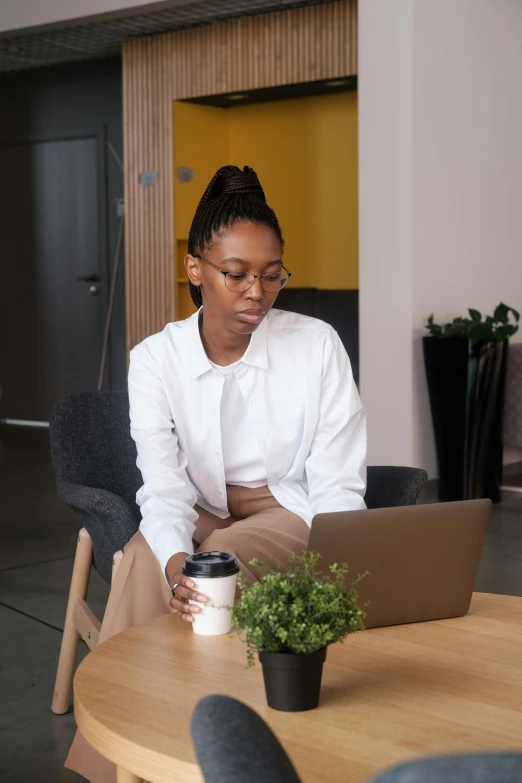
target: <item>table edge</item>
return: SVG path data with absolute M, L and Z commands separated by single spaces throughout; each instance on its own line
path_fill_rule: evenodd
M 108 727 L 91 714 L 83 704 L 77 690 L 75 676 L 74 693 L 74 716 L 78 729 L 86 741 L 99 753 L 105 758 L 128 771 L 146 780 L 151 776 L 151 765 L 162 770 L 164 774 L 159 777 L 155 777 L 154 783 L 172 783 L 173 775 L 179 776 L 183 774 L 187 780 L 192 779 L 199 782 L 203 779 L 197 760 L 189 762 L 172 755 L 166 755 L 143 745 L 139 745 Z M 151 764 L 144 767 L 136 755 L 141 753 L 145 754 L 150 758 Z

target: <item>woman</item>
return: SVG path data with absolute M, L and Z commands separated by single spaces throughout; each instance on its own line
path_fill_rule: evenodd
M 188 601 L 206 602 L 206 598 L 193 590 L 193 582 L 180 572 L 188 552 L 216 550 L 232 551 L 239 559 L 243 576 L 251 583 L 258 575 L 250 562 L 255 556 L 271 567 L 283 567 L 292 553 L 305 551 L 314 514 L 364 508 L 366 443 L 365 419 L 348 358 L 336 332 L 325 322 L 272 308 L 290 273 L 282 263 L 283 241 L 279 225 L 253 169 L 225 166 L 216 173 L 201 199 L 192 224 L 185 262 L 193 300 L 200 311 L 185 321 L 168 324 L 162 332 L 146 339 L 131 352 L 129 379 L 131 427 L 144 484 L 136 496 L 143 516 L 139 532 L 130 540 L 113 584 L 99 640 L 172 610 L 188 624 L 201 609 Z M 66 765 L 95 782 L 114 780 L 113 769 L 77 735 Z

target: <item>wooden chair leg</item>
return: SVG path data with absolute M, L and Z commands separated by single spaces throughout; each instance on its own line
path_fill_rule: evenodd
M 116 772 L 117 783 L 145 783 L 142 778 L 141 778 L 117 765 Z
M 93 548 L 91 539 L 87 531 L 83 527 L 79 533 L 71 581 L 64 628 L 55 683 L 52 705 L 52 711 L 57 714 L 65 714 L 69 708 L 73 677 L 80 636 L 75 623 L 75 608 L 77 600 L 85 600 L 87 592 L 93 554 Z
M 114 582 L 115 577 L 123 556 L 123 551 L 120 550 L 115 553 L 113 558 L 111 578 L 111 582 Z
M 98 647 L 101 624 L 90 608 L 84 600 L 78 599 L 75 604 L 74 609 L 74 624 L 80 635 L 91 651 Z

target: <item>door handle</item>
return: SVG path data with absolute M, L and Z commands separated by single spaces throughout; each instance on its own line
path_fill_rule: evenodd
M 77 278 L 77 281 L 80 282 L 95 283 L 100 281 L 100 277 L 96 274 L 91 274 L 93 275 L 86 276 L 82 276 Z

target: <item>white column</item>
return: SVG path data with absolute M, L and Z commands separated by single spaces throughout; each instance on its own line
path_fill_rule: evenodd
M 500 301 L 522 309 L 522 3 L 511 0 L 364 0 L 360 3 L 359 64 L 360 200 L 360 281 L 361 389 L 369 420 L 370 463 L 413 464 L 437 474 L 421 347 L 425 321 L 430 312 L 443 321 L 466 313 L 468 306 L 490 313 Z
M 359 5 L 359 114 L 360 316 L 360 358 L 361 390 L 368 417 L 370 464 L 410 464 L 412 437 L 412 83 L 412 40 L 413 0 L 363 0 Z

